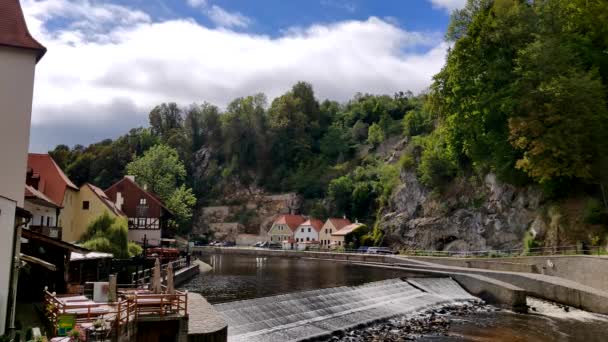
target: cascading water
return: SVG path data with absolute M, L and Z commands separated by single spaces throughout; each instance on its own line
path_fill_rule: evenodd
M 222 314 L 229 326 L 229 341 L 266 342 L 274 342 L 295 341 L 328 335 L 335 332 L 394 316 L 423 310 L 430 307 L 451 302 L 478 301 L 450 278 L 412 278 L 386 280 L 353 287 L 341 287 L 315 290 L 220 304 L 214 306 L 217 311 Z

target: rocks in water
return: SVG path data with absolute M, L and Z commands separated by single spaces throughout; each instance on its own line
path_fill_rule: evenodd
M 486 305 L 474 303 L 466 303 L 468 304 L 447 305 L 425 311 L 417 314 L 401 316 L 390 319 L 370 325 L 365 327 L 357 328 L 338 333 L 322 340 L 329 342 L 361 342 L 365 341 L 378 342 L 398 342 L 415 340 L 425 335 L 442 336 L 446 336 L 450 327 L 450 323 L 453 318 L 467 315 L 478 312 L 486 312 L 493 311 L 494 308 Z

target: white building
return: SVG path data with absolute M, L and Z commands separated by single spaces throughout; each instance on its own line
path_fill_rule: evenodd
M 14 241 L 19 241 L 15 235 L 16 223 L 20 224 L 20 219 L 15 220 L 17 207 L 22 208 L 24 204 L 24 187 L 26 175 L 26 163 L 29 144 L 32 101 L 35 70 L 36 64 L 47 50 L 30 35 L 25 22 L 19 0 L 2 0 L 0 4 L 0 164 L 0 195 L 3 199 L 0 209 L 0 335 L 5 333 L 6 328 L 5 324 L 8 311 L 13 312 L 12 305 L 13 301 L 10 292 L 11 272 L 13 265 Z
M 319 242 L 319 233 L 323 225 L 322 221 L 315 219 L 309 219 L 298 226 L 294 234 L 295 243 L 299 245 L 308 242 Z

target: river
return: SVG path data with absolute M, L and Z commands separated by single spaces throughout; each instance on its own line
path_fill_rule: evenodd
M 228 255 L 206 255 L 201 259 L 213 267 L 211 271 L 200 275 L 185 285 L 182 289 L 202 293 L 210 303 L 220 303 L 238 300 L 257 298 L 286 293 L 349 285 L 360 285 L 365 283 L 399 277 L 400 273 L 384 269 L 323 260 L 269 257 L 256 258 Z M 571 309 L 567 311 L 561 307 L 530 298 L 529 303 L 535 309 L 529 314 L 518 314 L 505 310 L 474 313 L 465 317 L 457 316 L 449 317 L 451 323 L 446 336 L 427 335 L 415 337 L 421 341 L 488 341 L 504 342 L 531 341 L 579 341 L 583 342 L 608 341 L 608 317 Z

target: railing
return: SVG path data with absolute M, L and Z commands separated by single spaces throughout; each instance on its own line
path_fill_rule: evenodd
M 32 231 L 51 237 L 51 238 L 60 239 L 62 238 L 62 228 L 60 227 L 44 226 L 34 225 L 30 225 L 28 228 Z
M 188 317 L 187 293 L 178 291 L 173 294 L 164 293 L 160 294 L 154 294 L 144 290 L 122 290 L 121 295 L 122 299 L 112 303 L 93 303 L 84 299 L 66 303 L 60 299 L 75 296 L 61 296 L 45 291 L 44 296 L 44 304 L 46 316 L 54 329 L 54 334 L 57 334 L 59 316 L 66 314 L 75 315 L 77 324 L 92 323 L 100 319 L 110 324 L 107 335 L 114 334 L 118 336 L 128 330 L 128 324 L 135 321 L 142 316 L 155 316 L 164 317 L 170 315 Z
M 398 251 L 392 251 L 392 254 L 396 254 L 407 256 L 455 257 L 465 258 L 472 257 L 486 257 L 491 258 L 525 256 L 573 255 L 608 255 L 608 252 L 605 247 L 595 246 L 570 245 L 568 246 L 542 247 L 511 249 L 492 249 L 488 250 L 454 251 L 423 250 L 413 249 L 405 249 Z M 293 252 L 324 252 L 354 254 L 391 254 L 385 250 L 370 252 L 360 249 L 347 249 L 343 248 L 327 249 L 323 248 L 317 249 L 300 250 L 294 249 L 284 249 L 281 247 L 266 247 L 267 250 L 283 250 Z M 223 247 L 207 246 L 193 247 L 194 251 L 200 250 L 204 248 L 225 248 Z M 253 247 L 235 247 L 238 248 L 255 248 Z M 229 249 L 234 247 L 224 247 Z
M 150 268 L 138 271 L 131 274 L 131 284 L 134 285 L 145 283 L 149 283 L 151 277 L 153 273 L 153 268 Z M 187 266 L 187 258 L 182 258 L 175 260 L 162 265 L 161 266 L 161 278 L 164 279 L 164 275 L 166 275 L 166 271 L 169 265 L 172 264 L 174 272 L 183 268 Z
M 444 251 L 422 250 L 402 250 L 399 254 L 410 256 L 454 257 L 466 258 L 469 257 L 485 257 L 492 258 L 526 256 L 542 256 L 565 255 L 607 255 L 605 247 L 597 246 L 568 245 L 570 246 L 538 247 L 530 248 L 485 250 L 469 251 Z

